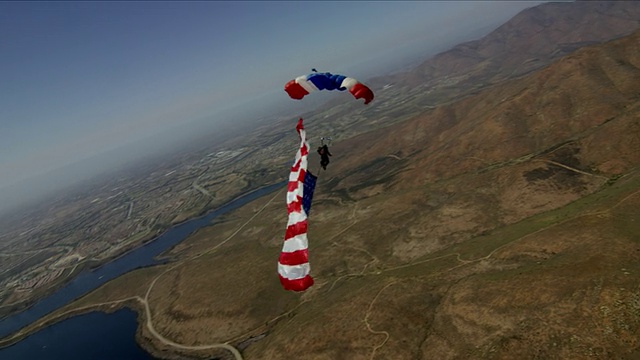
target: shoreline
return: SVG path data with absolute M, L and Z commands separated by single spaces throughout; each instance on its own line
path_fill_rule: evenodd
M 125 256 L 132 252 L 152 243 L 172 229 L 188 222 L 203 218 L 239 199 L 279 183 L 264 185 L 257 188 L 245 191 L 235 195 L 229 200 L 217 207 L 203 210 L 193 217 L 189 218 L 177 223 L 172 224 L 149 238 L 145 239 L 136 246 L 132 247 L 121 253 L 107 258 L 99 262 L 90 259 L 74 265 L 71 273 L 63 280 L 51 287 L 42 291 L 42 294 L 24 301 L 19 304 L 11 304 L 0 306 L 0 308 L 12 306 L 17 306 L 20 311 L 10 311 L 5 314 L 0 316 L 0 321 L 29 310 L 36 304 L 54 293 L 74 280 L 76 276 L 86 270 L 92 272 L 97 270 L 104 266 Z M 159 257 L 159 262 L 167 258 Z M 164 251 L 169 251 L 173 246 Z M 74 277 L 70 278 L 71 274 Z
M 178 348 L 165 344 L 150 334 L 146 326 L 146 314 L 142 305 L 144 300 L 138 296 L 131 297 L 100 304 L 94 304 L 79 308 L 74 308 L 58 313 L 61 309 L 74 303 L 92 292 L 88 292 L 76 298 L 69 303 L 51 313 L 47 314 L 30 324 L 0 339 L 0 349 L 9 347 L 19 342 L 43 329 L 56 323 L 64 321 L 73 317 L 97 311 L 109 314 L 126 307 L 137 313 L 137 328 L 135 340 L 150 355 L 163 359 L 179 359 L 186 355 L 196 358 L 202 357 L 207 358 L 214 356 L 225 358 L 230 355 L 228 350 L 214 347 L 199 350 L 195 349 L 191 350 Z M 88 270 L 93 271 L 119 258 L 156 240 L 171 229 L 187 222 L 203 218 L 218 210 L 223 208 L 242 198 L 270 187 L 274 187 L 273 192 L 277 186 L 284 186 L 286 181 L 262 186 L 236 195 L 230 200 L 218 207 L 208 210 L 197 216 L 173 225 L 146 242 L 95 267 L 86 267 L 81 270 Z M 49 296 L 69 282 L 65 282 L 63 285 L 39 298 L 21 311 L 28 311 L 33 305 Z M 193 232 L 177 243 L 161 252 L 164 253 L 188 238 Z M 235 339 L 234 343 L 241 343 L 251 338 L 250 336 L 246 339 Z M 240 206 L 244 206 L 266 195 L 265 194 Z M 105 282 L 92 291 L 98 289 L 109 282 Z M 158 263 L 146 267 L 161 265 L 164 263 Z M 123 276 L 126 272 L 113 279 Z M 7 316 L 18 314 L 19 312 Z
M 136 296 L 101 304 L 97 304 L 75 309 L 71 309 L 55 316 L 34 323 L 18 331 L 8 338 L 0 339 L 0 349 L 7 348 L 16 344 L 28 337 L 47 327 L 70 319 L 77 316 L 80 316 L 94 312 L 101 312 L 106 314 L 110 314 L 126 308 L 136 313 L 136 326 L 135 341 L 143 350 L 156 359 L 169 360 L 175 360 L 184 359 L 185 355 L 191 358 L 200 358 L 207 359 L 212 357 L 224 359 L 234 359 L 230 352 L 224 348 L 214 347 L 197 350 L 181 349 L 168 345 L 164 344 L 158 339 L 149 333 L 148 329 L 145 325 L 147 321 L 146 314 L 140 298 Z M 236 339 L 233 343 L 241 344 L 253 338 L 249 336 L 245 339 Z M 229 343 L 229 346 L 237 347 Z

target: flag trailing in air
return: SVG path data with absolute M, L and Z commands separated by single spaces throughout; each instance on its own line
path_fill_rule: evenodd
M 307 170 L 308 161 L 309 145 L 306 140 L 306 133 L 300 118 L 296 127 L 300 138 L 300 145 L 295 157 L 294 163 L 291 170 L 287 187 L 287 195 L 286 199 L 288 215 L 287 227 L 285 232 L 283 248 L 278 261 L 278 272 L 281 283 L 285 290 L 304 291 L 315 283 L 310 275 L 310 266 L 308 258 L 307 220 L 309 213 L 317 177 Z

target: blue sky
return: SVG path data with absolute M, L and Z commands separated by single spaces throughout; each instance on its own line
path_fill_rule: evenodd
M 392 1 L 289 1 L 133 2 L 119 1 L 39 2 L 0 2 L 0 193 L 5 186 L 142 138 L 159 131 L 208 116 L 215 122 L 215 113 L 269 92 L 282 91 L 282 85 L 291 78 L 308 72 L 312 67 L 338 73 L 347 71 L 355 78 L 368 75 L 359 71 L 358 64 L 392 54 L 401 56 L 408 47 L 428 47 L 449 38 L 464 36 L 473 39 L 485 34 L 474 33 L 480 26 L 504 22 L 519 11 L 541 2 L 507 1 L 482 2 Z

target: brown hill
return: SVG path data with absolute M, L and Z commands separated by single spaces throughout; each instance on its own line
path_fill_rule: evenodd
M 499 210 L 501 224 L 517 221 L 538 212 L 558 207 L 596 190 L 606 179 L 623 174 L 640 165 L 640 150 L 638 114 L 640 110 L 640 31 L 602 46 L 581 49 L 540 71 L 524 78 L 511 81 L 455 103 L 439 107 L 429 113 L 393 127 L 372 132 L 335 146 L 334 151 L 343 155 L 334 168 L 333 174 L 348 173 L 350 175 L 332 179 L 331 191 L 341 191 L 356 199 L 368 197 L 372 191 L 402 191 L 409 188 L 433 186 L 433 182 L 442 182 L 462 176 L 483 177 L 485 173 L 507 168 L 521 176 L 508 175 L 516 188 L 505 187 L 497 192 L 513 192 L 515 199 L 490 200 L 491 205 L 502 204 L 507 207 Z M 469 180 L 474 185 L 478 180 Z
M 428 105 L 437 104 L 506 79 L 520 76 L 540 68 L 561 57 L 583 46 L 610 40 L 629 34 L 640 27 L 640 1 L 577 1 L 575 2 L 549 2 L 522 11 L 503 25 L 481 39 L 460 44 L 427 60 L 412 71 L 388 77 L 373 79 L 372 84 L 377 87 L 392 83 L 429 93 L 422 103 Z

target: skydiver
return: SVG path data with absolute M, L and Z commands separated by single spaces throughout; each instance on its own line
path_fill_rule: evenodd
M 325 144 L 317 148 L 318 155 L 319 153 L 321 157 L 321 163 L 320 163 L 323 169 L 326 170 L 326 166 L 329 164 L 330 160 L 329 161 L 329 156 L 332 156 L 326 144 Z

